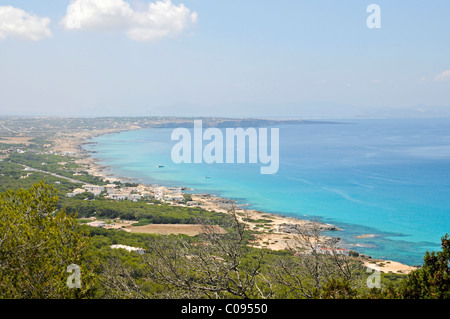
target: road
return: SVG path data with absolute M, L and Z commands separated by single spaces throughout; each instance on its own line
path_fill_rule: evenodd
M 39 169 L 36 169 L 23 164 L 17 163 L 15 163 L 22 166 L 28 170 L 30 171 L 34 171 L 41 172 L 47 174 L 63 179 L 67 180 L 73 183 L 79 183 L 90 186 L 95 186 L 95 185 L 87 183 L 83 181 L 78 180 L 60 175 L 55 173 L 50 172 Z

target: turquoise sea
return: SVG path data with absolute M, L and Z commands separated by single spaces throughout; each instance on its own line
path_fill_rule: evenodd
M 344 230 L 326 234 L 341 238 L 347 248 L 378 258 L 390 259 L 412 265 L 422 264 L 423 255 L 428 250 L 440 250 L 440 237 L 450 232 L 450 118 L 435 119 L 360 119 L 338 120 L 344 124 L 307 124 L 278 126 L 280 134 L 280 168 L 276 175 L 260 175 L 260 164 L 174 164 L 171 159 L 171 149 L 177 143 L 170 138 L 173 129 L 163 128 L 144 129 L 101 136 L 93 139 L 93 143 L 85 146 L 102 165 L 109 166 L 113 174 L 149 184 L 183 186 L 233 199 L 254 209 L 302 218 L 318 217 L 323 221 L 339 226 Z M 376 234 L 376 238 L 358 239 L 353 237 L 364 234 Z M 165 168 L 157 168 L 160 163 Z

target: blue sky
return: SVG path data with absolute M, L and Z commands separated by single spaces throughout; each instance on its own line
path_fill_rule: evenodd
M 449 0 L 421 1 L 379 1 L 375 0 L 315 1 L 191 0 L 166 2 L 160 11 L 148 11 L 150 3 L 156 5 L 157 1 L 113 0 L 73 0 L 88 2 L 114 2 L 119 13 L 105 20 L 100 9 L 83 18 L 80 29 L 74 29 L 64 23 L 70 1 L 28 0 L 0 1 L 0 115 L 74 115 L 78 116 L 129 115 L 192 115 L 243 116 L 344 117 L 357 115 L 430 114 L 450 115 L 450 4 Z M 366 7 L 373 2 L 381 7 L 381 29 L 368 29 Z M 10 6 L 36 18 L 36 23 L 20 28 L 26 19 L 19 19 L 16 11 L 1 9 Z M 13 30 L 2 25 L 2 19 L 17 27 Z

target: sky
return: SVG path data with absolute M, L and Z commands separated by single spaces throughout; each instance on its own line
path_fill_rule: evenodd
M 0 0 L 0 115 L 49 116 L 152 116 L 156 115 L 197 116 L 342 118 L 356 116 L 450 116 L 450 0 L 421 1 L 406 0 L 315 0 L 239 0 L 141 0 Z M 379 20 L 372 20 L 374 11 L 366 10 L 371 3 L 379 6 Z M 379 28 L 368 28 L 367 20 L 380 22 Z

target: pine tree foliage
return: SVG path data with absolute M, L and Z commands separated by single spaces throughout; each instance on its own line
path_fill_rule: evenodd
M 80 229 L 74 216 L 67 216 L 63 210 L 57 211 L 55 207 L 58 200 L 56 190 L 52 187 L 41 182 L 27 190 L 23 189 L 14 191 L 10 190 L 0 194 L 0 294 L 1 298 L 86 298 L 91 296 L 93 292 L 93 274 L 88 271 L 83 262 L 83 257 L 88 246 L 88 237 Z M 70 289 L 67 284 L 68 277 L 72 274 L 67 272 L 67 267 L 73 264 L 81 266 L 81 288 Z

